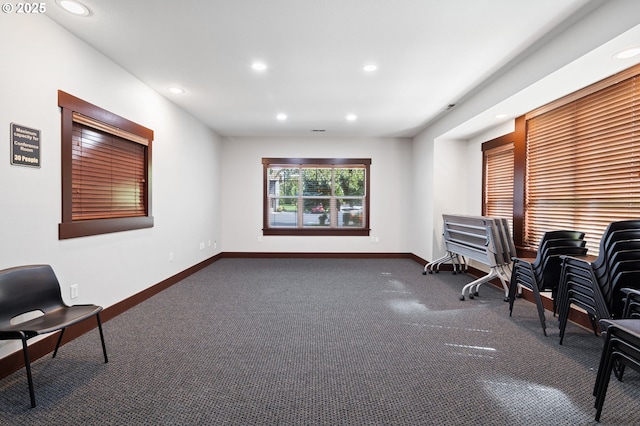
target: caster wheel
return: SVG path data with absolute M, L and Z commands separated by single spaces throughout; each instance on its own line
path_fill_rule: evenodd
M 459 299 L 459 300 L 464 301 L 465 300 L 465 296 L 463 295 L 461 295 Z
M 436 270 L 435 273 L 438 274 L 439 272 L 439 270 Z
M 509 298 L 507 297 L 506 297 L 502 300 L 505 302 L 509 302 Z
M 473 294 L 475 295 L 473 296 L 479 296 L 479 292 L 477 291 L 476 290 Z
M 428 273 L 425 271 L 423 271 L 422 274 L 425 275 Z
M 469 295 L 469 299 L 474 299 L 474 296 L 471 292 Z

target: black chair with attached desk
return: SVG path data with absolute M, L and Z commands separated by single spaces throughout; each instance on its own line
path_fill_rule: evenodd
M 27 376 L 32 408 L 36 406 L 35 395 L 27 341 L 34 337 L 60 331 L 53 355 L 55 357 L 60 346 L 64 332 L 66 328 L 90 318 L 95 317 L 99 331 L 105 364 L 108 360 L 100 316 L 103 307 L 95 305 L 78 305 L 68 306 L 63 302 L 60 286 L 53 269 L 48 265 L 29 265 L 0 270 L 0 340 L 20 339 L 22 343 L 22 349 Z M 29 317 L 23 321 L 19 319 Z

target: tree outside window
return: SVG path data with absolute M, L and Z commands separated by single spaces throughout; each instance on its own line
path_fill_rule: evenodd
M 369 209 L 368 192 L 370 159 L 263 159 L 265 182 L 265 208 L 263 232 L 267 235 L 369 235 Z

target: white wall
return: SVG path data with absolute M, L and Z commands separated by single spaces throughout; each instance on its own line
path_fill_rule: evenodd
M 220 138 L 199 122 L 72 35 L 45 16 L 12 14 L 2 17 L 0 28 L 3 62 L 0 68 L 0 155 L 6 156 L 0 163 L 0 269 L 25 264 L 44 263 L 52 265 L 61 283 L 63 296 L 68 303 L 93 303 L 108 307 L 218 253 L 208 241 L 220 241 Z M 154 228 L 65 240 L 58 240 L 58 225 L 61 219 L 60 116 L 56 93 L 60 89 L 154 130 L 152 167 L 152 210 L 155 220 Z M 9 128 L 11 122 L 41 130 L 41 168 L 13 166 L 9 163 L 10 144 Z M 0 357 L 19 347 L 12 342 L 0 344 Z M 70 301 L 70 284 L 79 284 L 79 298 Z M 169 261 L 169 252 L 174 253 L 174 261 Z M 205 242 L 206 248 L 200 251 L 200 242 Z
M 483 162 L 482 143 L 492 140 L 515 131 L 515 120 L 511 120 L 487 130 L 481 134 L 473 137 L 467 141 L 467 182 L 466 184 L 469 189 L 467 199 L 467 214 L 478 215 L 482 214 L 482 192 Z
M 348 139 L 319 137 L 297 138 L 236 138 L 223 138 L 222 195 L 223 251 L 230 252 L 408 252 L 407 237 L 409 223 L 407 219 L 412 203 L 410 198 L 411 140 L 400 138 L 374 138 Z M 379 240 L 374 244 L 369 237 L 348 237 L 262 236 L 263 216 L 262 158 L 371 158 L 371 214 L 370 219 L 371 235 Z
M 434 211 L 433 235 L 436 236 L 433 257 L 438 258 L 446 253 L 442 240 L 443 226 L 442 214 L 469 214 L 467 204 L 470 188 L 468 184 L 469 179 L 467 142 L 458 140 L 436 140 L 434 144 L 434 188 L 433 192 L 434 204 Z

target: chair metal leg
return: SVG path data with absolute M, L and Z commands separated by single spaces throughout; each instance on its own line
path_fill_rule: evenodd
M 104 357 L 106 363 L 108 362 L 108 358 L 106 348 L 102 327 L 102 325 L 99 314 L 96 314 L 97 323 L 100 335 L 102 348 Z M 57 342 L 52 358 L 55 358 L 58 350 L 62 341 L 65 329 L 61 329 Z
M 34 387 L 28 352 L 27 338 L 23 336 L 22 339 L 23 353 L 28 382 L 31 404 L 32 408 L 36 407 L 36 403 L 35 396 Z
M 508 297 L 509 305 L 509 316 L 512 316 L 512 313 L 517 290 L 517 280 L 515 276 L 516 273 L 514 269 L 510 281 Z
M 570 308 L 571 301 L 569 300 L 569 296 L 567 296 L 567 299 L 562 301 L 561 305 L 559 307 L 559 344 L 562 345 L 568 319 L 568 311 Z
M 55 358 L 60 345 L 64 334 L 65 328 L 62 328 L 60 332 L 55 349 L 53 353 L 52 358 Z
M 105 363 L 108 363 L 108 359 L 105 342 L 103 333 L 102 324 L 100 319 L 99 312 L 96 316 L 102 346 Z
M 544 335 L 547 336 L 546 329 L 546 322 L 544 305 L 543 305 L 540 293 L 537 287 L 535 285 L 532 290 L 536 304 L 538 312 L 539 318 Z

